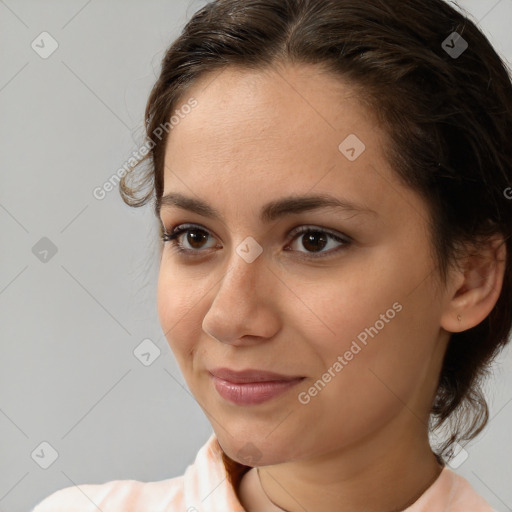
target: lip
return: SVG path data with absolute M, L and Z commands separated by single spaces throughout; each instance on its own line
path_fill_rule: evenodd
M 266 371 L 262 370 L 250 369 L 239 371 L 232 370 L 228 368 L 213 368 L 210 372 L 214 377 L 234 383 L 241 383 L 239 384 L 248 383 L 265 382 L 288 381 L 296 380 L 302 378 L 303 376 L 296 375 L 292 376 L 279 374 L 274 372 Z
M 262 403 L 267 401 L 282 394 L 302 381 L 306 377 L 296 376 L 288 376 L 266 371 L 256 370 L 233 371 L 226 368 L 218 368 L 210 371 L 214 386 L 221 397 L 229 401 L 238 405 L 253 405 Z

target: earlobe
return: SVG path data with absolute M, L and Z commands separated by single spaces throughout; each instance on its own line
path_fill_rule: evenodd
M 479 249 L 478 253 L 467 256 L 463 266 L 452 279 L 451 296 L 441 318 L 441 327 L 449 332 L 462 332 L 478 325 L 487 317 L 494 307 L 499 297 L 502 288 L 505 269 L 506 253 L 506 247 L 503 237 L 491 239 L 486 247 Z

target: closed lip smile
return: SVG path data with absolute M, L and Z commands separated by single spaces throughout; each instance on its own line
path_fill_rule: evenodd
M 219 396 L 231 403 L 240 406 L 247 406 L 260 404 L 285 393 L 302 381 L 306 377 L 300 376 L 291 376 L 263 370 L 249 369 L 241 371 L 236 371 L 226 368 L 215 368 L 209 371 L 213 381 L 213 384 Z

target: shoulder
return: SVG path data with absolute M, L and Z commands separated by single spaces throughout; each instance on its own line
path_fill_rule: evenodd
M 239 512 L 243 509 L 229 480 L 228 470 L 224 465 L 222 457 L 223 452 L 214 433 L 212 433 L 209 439 L 198 451 L 194 463 L 188 466 L 184 475 L 156 482 L 142 482 L 134 480 L 115 480 L 102 484 L 81 484 L 65 488 L 55 492 L 36 505 L 30 512 L 137 512 L 152 510 L 150 512 L 168 512 L 172 510 L 215 512 Z
M 441 472 L 438 478 L 430 488 L 409 508 L 405 512 L 421 512 L 425 510 L 442 510 L 446 512 L 495 512 L 492 508 L 464 477 L 456 473 L 446 465 Z
M 467 512 L 495 512 L 487 501 L 479 494 L 476 491 L 469 482 L 462 476 L 449 469 L 445 469 L 451 479 L 452 485 L 452 491 L 450 497 L 450 511 L 456 512 L 460 511 Z
M 155 512 L 168 510 L 171 505 L 178 509 L 183 507 L 183 483 L 184 475 L 169 479 L 153 482 L 143 482 L 132 480 L 116 480 L 101 484 L 82 484 L 61 489 L 48 496 L 36 505 L 31 512 L 96 512 L 100 510 L 104 512 L 132 512 L 149 509 Z

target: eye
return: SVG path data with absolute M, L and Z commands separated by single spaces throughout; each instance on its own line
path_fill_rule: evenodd
M 292 238 L 292 242 L 300 242 L 307 251 L 294 251 L 303 254 L 300 258 L 307 258 L 311 259 L 323 257 L 328 257 L 346 248 L 352 241 L 348 236 L 322 228 L 313 226 L 302 226 L 293 230 L 290 234 Z M 164 243 L 169 242 L 176 251 L 186 256 L 195 257 L 203 255 L 205 249 L 211 249 L 216 247 L 216 245 L 205 246 L 204 244 L 211 236 L 208 230 L 196 225 L 188 224 L 183 224 L 172 228 L 171 233 L 164 232 L 162 239 Z M 334 245 L 334 250 L 326 251 L 323 250 L 330 245 Z M 284 249 L 289 251 L 289 245 Z
M 170 234 L 165 232 L 162 236 L 163 243 L 170 242 L 172 247 L 178 252 L 192 255 L 192 253 L 198 253 L 203 247 L 201 246 L 204 241 L 208 239 L 209 233 L 208 231 L 198 226 L 184 224 L 186 225 L 180 225 L 172 229 Z M 185 246 L 181 239 L 183 234 L 187 234 L 185 243 L 189 244 L 191 248 Z
M 290 235 L 294 237 L 293 240 L 300 243 L 306 250 L 297 252 L 306 253 L 306 258 L 313 258 L 328 257 L 346 248 L 352 241 L 349 237 L 343 234 L 334 232 L 323 228 L 312 226 L 302 226 L 292 231 Z M 334 250 L 326 251 L 322 251 L 330 245 L 334 246 Z M 335 247 L 338 243 L 338 248 Z

